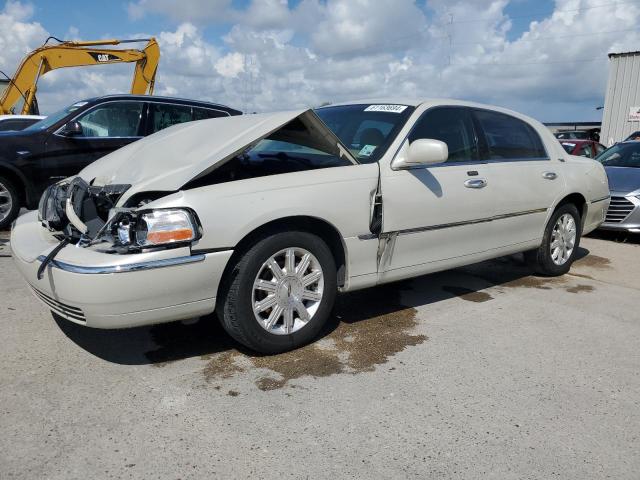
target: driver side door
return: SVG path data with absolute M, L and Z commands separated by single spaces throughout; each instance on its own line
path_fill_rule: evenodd
M 383 237 L 388 239 L 380 261 L 379 276 L 382 282 L 426 273 L 463 264 L 469 256 L 492 249 L 492 243 L 488 223 L 494 214 L 496 198 L 488 166 L 480 157 L 477 134 L 472 115 L 467 107 L 447 106 L 428 109 L 417 121 L 405 142 L 403 148 L 416 139 L 436 139 L 448 144 L 449 157 L 446 163 L 406 170 L 394 170 L 392 166 L 384 167 L 381 177 L 383 205 Z

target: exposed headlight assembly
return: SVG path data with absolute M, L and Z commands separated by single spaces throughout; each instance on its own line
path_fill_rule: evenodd
M 116 212 L 110 221 L 102 236 L 103 241 L 109 235 L 113 240 L 114 247 L 125 247 L 129 250 L 138 250 L 157 247 L 178 246 L 190 243 L 197 240 L 201 237 L 201 229 L 197 220 L 195 213 L 187 209 L 158 209 L 137 212 L 127 211 Z

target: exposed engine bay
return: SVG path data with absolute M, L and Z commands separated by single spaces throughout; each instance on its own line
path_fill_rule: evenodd
M 129 189 L 131 185 L 117 185 L 95 186 L 90 185 L 80 177 L 76 177 L 69 182 L 63 182 L 50 186 L 42 196 L 39 206 L 39 218 L 43 225 L 51 231 L 59 233 L 62 238 L 66 238 L 71 243 L 76 243 L 83 238 L 90 241 L 96 239 L 110 220 L 109 216 L 115 213 L 113 209 L 122 195 Z

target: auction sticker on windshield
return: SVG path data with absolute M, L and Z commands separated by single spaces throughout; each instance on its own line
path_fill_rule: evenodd
M 386 105 L 380 104 L 382 105 L 370 105 L 363 111 L 368 112 L 380 112 L 397 113 L 401 113 L 408 107 L 404 105 Z

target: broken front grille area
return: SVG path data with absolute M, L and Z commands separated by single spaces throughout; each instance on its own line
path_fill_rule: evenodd
M 86 323 L 86 319 L 83 311 L 79 308 L 68 305 L 57 300 L 34 288 L 32 288 L 36 296 L 54 312 L 67 319 L 80 323 Z
M 107 221 L 109 217 L 109 213 L 124 193 L 129 189 L 132 185 L 116 185 L 94 186 L 89 184 L 78 176 L 71 180 L 52 185 L 46 189 L 40 201 L 39 208 L 39 219 L 45 227 L 54 232 L 62 232 L 72 243 L 79 238 L 80 234 L 85 234 L 90 238 L 94 238 Z M 70 203 L 71 211 L 67 210 L 67 203 Z

